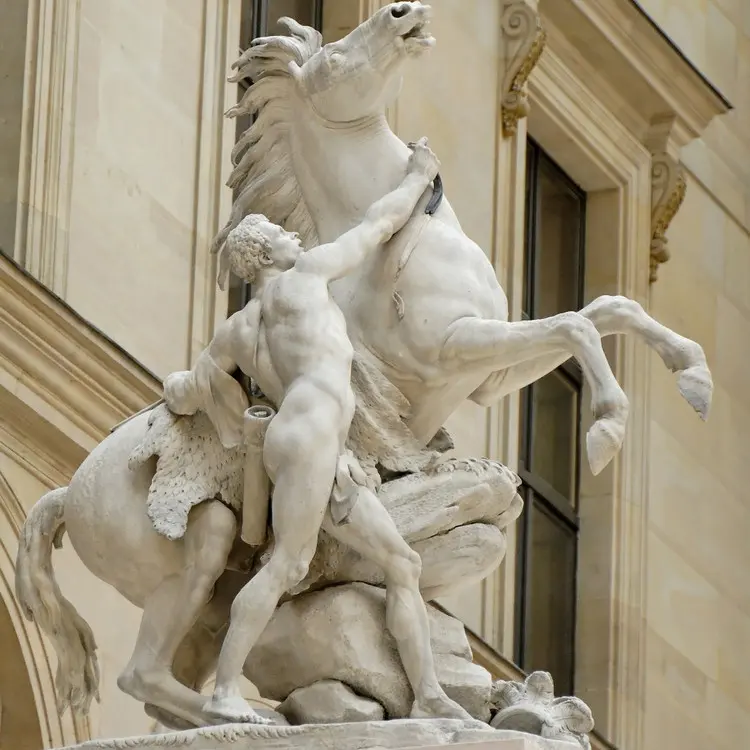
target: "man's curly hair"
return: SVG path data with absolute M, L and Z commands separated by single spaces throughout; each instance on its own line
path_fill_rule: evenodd
M 271 245 L 270 241 L 258 226 L 263 222 L 270 223 L 266 216 L 259 214 L 249 214 L 228 234 L 225 250 L 232 273 L 249 283 L 254 282 L 259 269 L 266 266 L 270 266 L 273 262 L 270 255 Z

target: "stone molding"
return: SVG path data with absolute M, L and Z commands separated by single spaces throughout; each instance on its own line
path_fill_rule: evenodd
M 113 739 L 96 739 L 63 750 L 154 750 L 167 747 L 178 747 L 190 750 L 249 750 L 264 748 L 271 750 L 324 750 L 335 747 L 339 750 L 357 750 L 361 748 L 384 750 L 435 750 L 448 747 L 460 750 L 569 750 L 575 746 L 567 743 L 509 730 L 496 730 L 477 722 L 465 722 L 453 719 L 404 719 L 397 721 L 379 721 L 289 726 L 246 724 L 230 724 L 162 734 Z
M 240 4 L 230 0 L 217 0 L 204 3 L 202 25 L 203 42 L 202 79 L 200 85 L 200 102 L 196 183 L 195 224 L 192 247 L 193 260 L 191 267 L 190 339 L 188 343 L 187 366 L 191 366 L 196 356 L 209 342 L 217 324 L 226 317 L 227 295 L 218 290 L 216 282 L 216 256 L 209 252 L 211 240 L 221 226 L 222 220 L 231 211 L 232 191 L 225 184 L 231 170 L 230 152 L 235 142 L 235 122 L 224 117 L 224 112 L 237 102 L 237 84 L 227 82 L 227 73 L 236 57 L 236 44 L 234 40 L 239 24 Z
M 72 187 L 77 68 L 81 1 L 77 0 L 61 3 L 54 0 L 30 0 L 29 7 L 19 181 L 19 198 L 14 255 L 36 278 L 62 297 L 66 292 L 70 209 Z
M 652 229 L 650 267 L 650 282 L 655 282 L 658 277 L 658 265 L 670 259 L 666 232 L 672 220 L 682 204 L 686 193 L 687 185 L 685 171 L 680 162 L 663 152 L 653 154 L 652 167 Z
M 712 119 L 731 110 L 732 104 L 702 76 L 638 6 L 631 0 L 557 0 L 541 4 L 543 22 L 558 51 L 577 68 L 600 100 L 613 112 L 643 141 L 653 123 L 666 116 L 674 117 L 674 137 L 679 148 L 701 135 Z
M 539 13 L 523 0 L 505 0 L 501 21 L 501 28 L 506 48 L 501 101 L 503 135 L 509 138 L 517 133 L 519 119 L 526 117 L 529 112 L 529 102 L 526 84 L 544 49 L 546 41 L 546 33 L 543 29 Z
M 4 419 L 0 426 L 3 448 L 48 486 L 64 484 L 85 455 L 104 438 L 112 426 L 158 398 L 161 388 L 159 380 L 131 359 L 107 338 L 79 317 L 64 303 L 9 259 L 0 255 L 0 328 L 4 329 L 0 342 L 0 402 Z
M 650 283 L 656 282 L 658 275 L 658 266 L 670 259 L 670 255 L 666 233 L 670 224 L 683 202 L 687 188 L 686 171 L 679 159 L 679 150 L 674 141 L 675 117 L 667 117 L 654 122 L 645 140 L 652 157 L 651 175 L 652 181 L 651 203 L 652 211 L 652 233 L 650 251 Z
M 18 539 L 25 517 L 25 511 L 20 501 L 4 475 L 0 471 L 0 606 L 5 606 L 13 624 L 24 659 L 34 695 L 41 733 L 45 747 L 55 747 L 65 743 L 80 742 L 90 737 L 88 721 L 84 719 L 73 719 L 68 715 L 60 717 L 56 707 L 56 696 L 54 687 L 55 659 L 37 625 L 27 620 L 21 611 L 15 596 L 15 557 Z
M 679 158 L 681 148 L 700 136 L 713 118 L 730 111 L 732 104 L 702 76 L 638 6 L 630 0 L 560 0 L 542 4 L 543 21 L 549 32 L 550 44 L 569 67 L 576 70 L 600 102 L 618 117 L 652 154 L 652 234 L 650 246 L 650 282 L 658 277 L 658 266 L 670 258 L 665 234 L 684 197 L 686 186 L 685 174 Z
M 643 347 L 623 338 L 611 347 L 616 376 L 631 399 L 629 435 L 615 468 L 582 485 L 582 523 L 589 512 L 594 518 L 596 540 L 581 555 L 581 612 L 579 637 L 586 641 L 585 629 L 595 623 L 605 649 L 596 665 L 588 664 L 580 695 L 590 706 L 603 733 L 618 745 L 636 750 L 642 747 L 643 709 L 640 701 L 645 677 L 646 605 L 644 550 L 648 517 L 649 376 L 651 356 Z M 578 57 L 570 57 L 565 41 L 551 32 L 548 46 L 528 86 L 533 107 L 529 117 L 529 132 L 590 195 L 587 228 L 591 251 L 601 250 L 587 270 L 588 293 L 626 294 L 648 308 L 650 259 L 643 251 L 651 236 L 651 155 L 646 145 L 598 95 Z M 591 572 L 593 592 L 586 601 L 585 575 Z M 596 586 L 596 580 L 608 580 L 606 589 Z

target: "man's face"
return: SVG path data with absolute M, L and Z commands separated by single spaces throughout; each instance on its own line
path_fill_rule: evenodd
M 299 255 L 303 250 L 298 234 L 285 231 L 284 229 L 277 225 L 267 222 L 263 222 L 259 227 L 263 234 L 270 240 L 271 248 L 270 254 L 274 265 L 283 270 L 286 270 L 294 266 Z

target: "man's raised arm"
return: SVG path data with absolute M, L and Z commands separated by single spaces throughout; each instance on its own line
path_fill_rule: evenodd
M 345 233 L 335 241 L 312 249 L 298 258 L 296 268 L 301 271 L 321 274 L 332 280 L 345 276 L 359 266 L 369 254 L 387 241 L 406 224 L 420 198 L 439 170 L 439 161 L 427 145 L 427 138 L 422 138 L 414 146 L 407 165 L 407 174 L 399 187 L 371 205 L 361 224 Z

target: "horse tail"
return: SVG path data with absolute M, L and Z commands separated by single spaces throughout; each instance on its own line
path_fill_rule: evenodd
M 99 671 L 94 637 L 90 627 L 61 592 L 54 576 L 51 557 L 53 547 L 60 548 L 64 530 L 64 503 L 68 487 L 54 490 L 44 495 L 32 508 L 26 520 L 20 537 L 16 565 L 16 594 L 27 620 L 34 620 L 51 641 L 58 658 L 58 666 L 55 680 L 58 710 L 62 713 L 69 705 L 74 713 L 86 715 L 93 697 L 98 699 Z

